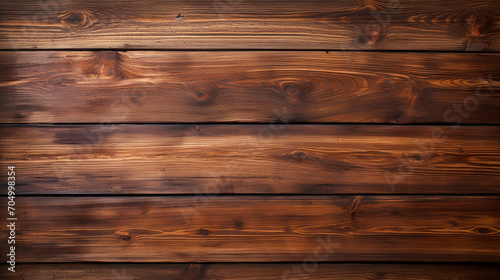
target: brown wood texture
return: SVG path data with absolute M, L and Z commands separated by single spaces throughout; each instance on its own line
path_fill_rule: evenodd
M 118 48 L 123 49 L 325 49 L 348 50 L 407 50 L 500 51 L 499 25 L 500 21 L 500 2 L 493 0 L 462 1 L 458 0 L 434 1 L 387 0 L 355 1 L 348 0 L 270 1 L 263 0 L 165 1 L 137 1 L 87 0 L 58 1 L 54 0 L 28 0 L 22 1 L 1 1 L 0 6 L 0 49 Z
M 97 280 L 106 279 L 139 280 L 164 279 L 173 280 L 231 280 L 235 279 L 244 280 L 274 280 L 301 279 L 346 280 L 356 279 L 365 280 L 423 280 L 485 280 L 500 279 L 500 271 L 495 265 L 445 264 L 377 264 L 347 263 L 321 264 L 317 265 L 298 263 L 257 264 L 139 264 L 68 264 L 20 264 L 15 279 L 33 279 L 42 280 L 65 279 L 78 279 Z M 6 270 L 6 265 L 1 265 L 0 269 Z
M 456 128 L 445 126 L 378 126 L 356 125 L 117 125 L 65 126 L 0 126 L 1 165 L 4 170 L 8 164 L 16 166 L 18 194 L 176 194 L 243 193 L 340 194 L 369 193 L 408 193 L 463 194 L 500 193 L 500 128 L 487 126 L 465 126 Z M 6 174 L 0 174 L 1 180 L 7 180 Z
M 376 261 L 475 262 L 499 262 L 500 238 L 500 196 L 450 196 L 446 197 L 404 196 L 214 196 L 203 202 L 191 196 L 161 197 L 133 197 L 18 197 L 16 205 L 19 210 L 16 243 L 17 261 L 22 262 L 257 262 L 306 261 L 314 262 L 311 258 L 322 261 Z M 0 234 L 2 239 L 6 238 L 7 230 L 3 228 Z M 0 250 L 5 256 L 8 247 L 4 245 Z M 0 216 L 5 221 L 6 210 Z M 2 202 L 6 203 L 6 198 L 2 196 Z
M 215 122 L 348 123 L 387 123 L 391 124 L 426 123 L 460 124 L 465 123 L 500 124 L 500 72 L 498 66 L 499 54 L 400 53 L 348 52 L 170 52 L 132 51 L 128 52 L 106 51 L 90 52 L 58 51 L 26 52 L 0 52 L 1 77 L 0 82 L 0 121 L 4 123 L 177 123 Z
M 310 0 L 296 1 L 274 0 L 46 0 L 0 1 L 0 186 L 0 269 L 0 279 L 230 280 L 351 279 L 378 280 L 500 280 L 500 25 L 500 0 Z M 15 250 L 16 274 L 8 272 L 10 255 Z M 14 230 L 8 227 L 16 217 Z M 6 172 L 15 165 L 15 174 Z

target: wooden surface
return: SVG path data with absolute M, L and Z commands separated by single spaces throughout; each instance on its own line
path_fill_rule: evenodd
M 357 1 L 348 0 L 332 1 L 325 0 L 291 1 L 241 0 L 189 1 L 178 0 L 166 1 L 153 0 L 141 1 L 140 5 L 135 1 L 92 0 L 48 1 L 27 0 L 21 3 L 14 1 L 2 1 L 0 7 L 0 49 L 73 49 L 102 48 L 135 49 L 305 49 L 358 50 L 395 50 L 500 51 L 500 45 L 500 3 L 495 0 L 462 1 L 458 0 L 434 1 L 387 0 Z
M 298 122 L 333 123 L 441 123 L 445 124 L 466 123 L 500 123 L 500 74 L 498 66 L 499 54 L 376 53 L 308 52 L 155 52 L 133 51 L 128 52 L 102 51 L 94 52 L 44 51 L 40 52 L 0 52 L 0 65 L 4 74 L 0 79 L 0 120 L 10 123 L 124 123 L 269 122 L 292 123 Z
M 208 197 L 202 206 L 197 198 L 179 196 L 172 198 L 168 197 L 22 197 L 17 199 L 21 233 L 17 238 L 18 262 L 247 262 L 300 262 L 313 256 L 322 261 L 369 261 L 374 260 L 400 262 L 416 261 L 423 262 L 496 262 L 500 261 L 498 236 L 500 231 L 500 196 L 481 197 L 369 196 L 309 196 L 305 197 L 271 196 L 224 196 Z M 1 230 L 2 239 L 7 237 L 7 230 Z M 4 246 L 1 253 L 8 253 Z M 6 212 L 1 217 L 5 220 Z
M 0 279 L 111 279 L 248 280 L 325 279 L 500 280 L 500 69 L 500 2 L 495 0 L 306 0 L 302 1 L 264 0 L 145 0 L 48 0 L 0 1 L 0 183 L 0 221 Z M 7 166 L 15 166 L 16 256 L 16 273 L 8 272 L 9 239 Z
M 406 193 L 461 194 L 500 193 L 500 128 L 488 126 L 470 126 L 457 128 L 446 126 L 378 126 L 356 125 L 171 125 L 118 125 L 66 126 L 0 126 L 1 161 L 8 165 L 15 165 L 20 180 L 18 194 L 171 194 L 248 193 L 267 194 L 278 193 L 301 194 Z M 6 180 L 6 174 L 1 174 L 2 180 Z M 305 180 L 304 174 L 311 175 Z
M 18 279 L 36 279 L 41 280 L 64 279 L 81 279 L 82 275 L 89 280 L 111 279 L 134 280 L 166 279 L 173 280 L 196 280 L 200 279 L 215 280 L 231 280 L 235 279 L 248 280 L 299 279 L 306 276 L 303 271 L 294 272 L 294 268 L 301 268 L 302 263 L 251 264 L 128 264 L 92 264 L 19 264 Z M 454 265 L 440 264 L 394 264 L 335 263 L 331 264 L 320 264 L 311 272 L 307 274 L 311 279 L 346 280 L 352 279 L 371 280 L 377 279 L 396 280 L 447 280 L 451 279 L 472 280 L 488 280 L 500 278 L 500 272 L 495 265 L 480 265 L 458 264 Z M 0 265 L 0 269 L 4 269 L 6 265 Z

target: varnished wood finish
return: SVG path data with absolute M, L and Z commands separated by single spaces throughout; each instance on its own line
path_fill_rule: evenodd
M 21 211 L 18 215 L 20 223 L 16 245 L 19 262 L 219 262 L 276 262 L 285 261 L 300 262 L 315 258 L 322 261 L 377 261 L 474 262 L 499 262 L 500 196 L 481 197 L 370 196 L 216 196 L 200 200 L 192 196 L 159 197 L 17 197 L 17 206 Z M 7 230 L 2 228 L 1 235 L 2 239 L 6 238 Z M 6 255 L 6 246 L 2 246 L 1 253 Z M 6 210 L 0 217 L 5 220 Z M 1 201 L 6 204 L 4 196 Z
M 465 127 L 413 126 L 317 125 L 149 125 L 95 125 L 91 126 L 0 126 L 1 161 L 4 165 L 15 165 L 19 180 L 17 194 L 137 194 L 280 193 L 307 194 L 398 193 L 437 193 L 455 194 L 478 193 L 500 193 L 500 130 L 496 127 L 483 126 Z M 0 174 L 2 180 L 6 179 L 4 174 Z
M 275 52 L 124 52 L 109 51 L 89 52 L 45 52 L 0 52 L 0 63 L 3 73 L 0 79 L 0 120 L 5 123 L 108 123 L 247 122 L 391 123 L 405 124 L 410 123 L 500 123 L 500 74 L 498 66 L 499 54 L 378 53 Z
M 376 280 L 500 280 L 500 41 L 500 1 L 494 0 L 207 0 L 46 0 L 0 1 L 0 185 L 0 279 L 230 280 L 353 279 Z M 16 274 L 8 272 L 7 253 L 15 250 Z M 6 226 L 15 213 L 15 244 L 3 242 L 14 233 Z M 15 178 L 15 197 L 9 201 L 7 183 Z M 15 174 L 7 175 L 8 166 L 15 166 Z
M 252 264 L 128 264 L 19 264 L 19 270 L 16 274 L 17 279 L 25 280 L 32 279 L 42 280 L 65 279 L 80 279 L 95 280 L 108 279 L 141 280 L 161 279 L 176 280 L 232 280 L 236 279 L 243 280 L 274 280 L 299 279 L 306 276 L 310 279 L 333 280 L 349 280 L 353 279 L 368 280 L 380 279 L 389 280 L 451 280 L 455 279 L 466 280 L 485 280 L 500 279 L 500 271 L 495 265 L 441 264 L 364 264 L 348 263 L 320 264 L 316 266 L 309 264 L 305 268 L 311 271 L 306 274 L 301 263 Z M 1 265 L 0 269 L 6 270 L 6 265 Z
M 385 0 L 360 1 L 344 0 L 337 1 L 319 0 L 300 1 L 234 0 L 197 1 L 174 0 L 170 1 L 148 0 L 139 2 L 133 1 L 94 0 L 48 1 L 26 0 L 21 3 L 14 1 L 2 1 L 0 5 L 0 49 L 114 48 L 125 49 L 325 49 L 348 50 L 407 50 L 500 51 L 499 19 L 500 3 L 495 0 L 462 1 L 458 0 L 435 1 Z

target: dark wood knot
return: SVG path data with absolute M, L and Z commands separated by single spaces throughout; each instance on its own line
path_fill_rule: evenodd
M 422 164 L 425 160 L 425 156 L 423 154 L 417 153 L 413 153 L 408 156 L 409 161 L 416 164 Z
M 358 45 L 367 45 L 365 44 L 371 45 L 376 43 L 380 41 L 382 37 L 381 31 L 373 29 L 361 34 L 360 34 L 356 37 L 356 41 Z
M 475 232 L 481 234 L 490 234 L 495 232 L 497 231 L 490 229 L 492 228 L 484 227 L 476 227 L 472 230 Z
M 294 103 L 299 103 L 305 100 L 309 94 L 312 90 L 313 86 L 311 83 L 307 82 L 303 82 L 295 81 L 293 82 L 287 81 L 283 82 L 280 82 L 280 84 L 281 90 L 284 96 L 289 100 Z
M 62 24 L 65 29 L 85 29 L 89 27 L 97 22 L 97 18 L 90 13 L 86 11 L 69 11 L 59 16 L 59 20 Z
M 293 155 L 294 158 L 298 160 L 303 160 L 307 158 L 307 155 L 303 152 L 295 152 Z
M 130 235 L 124 235 L 123 237 L 122 235 L 122 240 L 125 241 L 130 241 L 131 239 Z
M 204 103 L 210 102 L 212 100 L 217 96 L 218 87 L 215 85 L 209 84 L 207 85 L 203 85 L 196 87 L 188 87 L 190 92 L 189 92 L 191 97 L 192 96 L 197 102 Z

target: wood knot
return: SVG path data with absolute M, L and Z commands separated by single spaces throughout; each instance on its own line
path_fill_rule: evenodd
M 423 154 L 417 153 L 413 153 L 408 156 L 408 160 L 412 163 L 416 164 L 417 165 L 423 164 L 425 160 L 425 156 Z
M 293 84 L 285 84 L 284 87 L 285 92 L 290 96 L 299 96 L 301 92 L 300 88 L 297 85 Z
M 71 13 L 66 19 L 69 24 L 74 25 L 78 25 L 82 23 L 84 19 L 81 13 Z
M 313 87 L 314 86 L 310 83 L 306 82 L 293 82 L 288 81 L 284 82 L 280 82 L 281 91 L 284 96 L 289 100 L 294 103 L 299 103 L 303 102 L 311 91 Z
M 487 18 L 484 14 L 480 13 L 473 13 L 475 14 L 471 14 L 466 20 L 467 25 L 472 26 L 480 27 L 485 25 L 487 22 Z
M 210 234 L 210 232 L 209 231 L 204 229 L 200 229 L 199 232 L 201 235 L 205 235 L 206 236 Z
M 414 102 L 414 106 L 416 110 L 423 111 L 429 110 L 429 106 L 430 108 L 435 102 L 434 97 L 438 94 L 436 94 L 434 89 L 432 88 L 425 88 L 420 90 L 415 88 L 414 91 L 420 93 L 416 95 L 416 99 Z M 411 108 L 411 101 L 409 107 Z
M 189 91 L 189 95 L 193 97 L 197 102 L 204 104 L 211 101 L 212 100 L 217 96 L 218 87 L 216 85 L 208 84 L 209 85 L 193 86 L 187 86 Z
M 122 62 L 123 56 L 120 52 L 116 51 L 94 51 L 92 56 L 89 61 L 85 63 L 84 73 L 88 75 L 100 78 L 105 77 L 110 79 L 121 80 L 126 79 L 130 74 Z
M 243 223 L 240 221 L 236 221 L 236 225 L 239 229 L 240 228 L 243 226 Z
M 284 156 L 285 159 L 289 159 L 297 161 L 302 161 L 306 159 L 308 159 L 308 155 L 305 153 L 301 151 L 297 151 L 293 152 Z
M 130 235 L 123 235 L 122 238 L 123 241 L 130 241 L 131 239 Z
M 363 34 L 362 35 L 358 35 L 356 39 L 356 41 L 359 45 L 363 45 L 367 43 L 369 40 L 367 36 Z
M 382 91 L 385 95 L 392 97 L 390 98 L 398 101 L 394 104 L 406 103 L 410 103 L 420 91 L 415 88 L 415 84 L 410 81 L 396 78 L 392 78 L 390 79 L 384 79 L 377 83 L 377 88 Z
M 94 54 L 99 61 L 103 62 L 107 62 L 114 63 L 122 59 L 118 51 L 94 51 Z
M 94 24 L 98 20 L 92 14 L 86 11 L 69 11 L 59 16 L 59 20 L 62 24 L 65 29 L 85 29 L 89 27 Z
M 468 34 L 467 51 L 483 51 L 487 49 L 487 45 L 481 40 L 489 31 L 488 29 L 492 26 L 488 23 L 488 19 L 486 15 L 482 13 L 474 13 L 469 16 L 466 20 L 466 26 L 468 30 Z
M 473 231 L 480 234 L 494 234 L 498 232 L 498 231 L 488 227 L 475 227 L 474 226 Z
M 362 196 L 356 196 L 353 200 L 350 205 L 344 208 L 345 212 L 348 214 L 354 215 L 358 209 L 361 201 L 362 200 Z
M 294 158 L 298 160 L 303 160 L 307 158 L 307 155 L 303 152 L 295 152 L 293 155 Z
M 369 28 L 369 30 L 364 30 L 363 34 L 359 34 L 356 38 L 356 43 L 359 45 L 364 45 L 369 44 L 367 45 L 372 45 L 378 42 L 382 39 L 382 35 L 380 29 L 378 28 Z
M 381 33 L 379 31 L 375 30 L 371 30 L 369 34 L 369 39 L 368 44 L 374 44 L 379 41 L 380 41 L 381 37 Z

